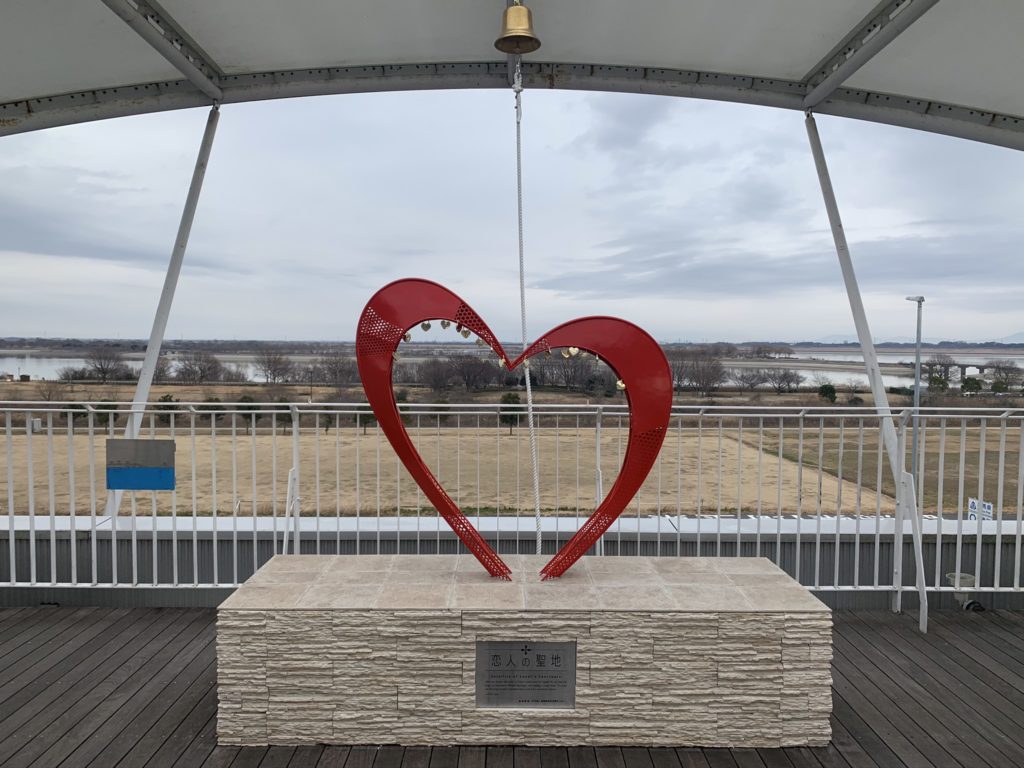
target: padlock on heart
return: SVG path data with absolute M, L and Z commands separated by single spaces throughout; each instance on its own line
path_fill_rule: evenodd
M 629 404 L 629 436 L 621 470 L 610 491 L 586 521 L 540 572 L 543 579 L 559 577 L 592 547 L 611 526 L 639 490 L 655 462 L 668 428 L 672 402 L 672 375 L 663 351 L 654 339 L 641 328 L 625 320 L 604 316 L 578 318 L 558 326 L 534 341 L 520 356 L 510 361 L 499 341 L 476 312 L 455 293 L 436 283 L 421 279 L 403 279 L 385 286 L 372 296 L 359 319 L 356 341 L 357 360 L 362 386 L 377 422 L 413 479 L 460 539 L 492 576 L 508 579 L 512 573 L 429 470 L 412 441 L 399 414 L 392 384 L 392 374 L 398 347 L 411 329 L 434 320 L 456 324 L 461 331 L 469 330 L 497 353 L 500 361 L 511 371 L 533 356 L 557 348 L 594 354 L 615 371 Z

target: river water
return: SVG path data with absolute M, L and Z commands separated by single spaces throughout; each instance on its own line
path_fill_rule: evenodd
M 863 373 L 815 370 L 813 363 L 814 359 L 831 362 L 840 361 L 861 361 L 862 357 L 858 351 L 817 351 L 799 350 L 795 356 L 799 359 L 808 361 L 807 367 L 799 369 L 799 373 L 805 377 L 805 385 L 828 382 L 844 386 L 854 384 L 858 387 L 867 387 L 867 377 Z M 85 367 L 85 361 L 81 358 L 42 357 L 24 354 L 0 356 L 0 376 L 6 374 L 31 376 L 32 380 L 58 378 L 60 369 L 67 367 Z M 1024 369 L 1024 354 L 1002 354 L 994 352 L 976 352 L 970 351 L 951 355 L 959 362 L 967 364 L 982 363 L 997 357 L 1014 360 Z M 896 352 L 882 352 L 877 355 L 881 363 L 912 363 L 914 358 L 913 350 Z M 912 382 L 913 372 L 909 367 L 905 376 L 883 375 L 886 386 L 906 386 Z M 258 379 L 252 359 L 233 354 L 227 362 L 246 367 L 252 380 Z M 128 363 L 134 367 L 141 366 L 141 355 L 135 357 L 128 355 Z M 927 349 L 921 357 L 926 360 L 935 352 Z M 765 361 L 765 367 L 771 367 L 770 361 Z M 976 372 L 969 369 L 968 374 Z

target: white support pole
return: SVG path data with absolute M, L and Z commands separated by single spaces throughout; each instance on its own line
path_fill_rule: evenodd
M 876 409 L 881 417 L 881 431 L 897 494 L 897 505 L 903 509 L 908 502 L 915 506 L 908 511 L 911 521 L 915 551 L 917 585 L 920 599 L 920 627 L 922 632 L 926 631 L 928 610 L 922 546 L 921 525 L 913 496 L 902 492 L 905 485 L 903 459 L 899 451 L 899 443 L 856 277 L 850 253 L 815 119 L 811 113 L 806 114 L 805 124 L 844 282 L 855 324 Z M 902 584 L 894 583 L 895 595 L 899 594 Z M 894 607 L 899 602 L 894 599 Z
M 133 403 L 124 434 L 125 438 L 136 439 L 139 434 L 171 308 L 201 191 L 219 118 L 219 105 L 214 105 L 209 114 L 185 203 L 148 343 L 146 353 L 133 399 Z M 117 514 L 122 494 L 118 492 L 108 492 L 106 514 L 109 517 Z

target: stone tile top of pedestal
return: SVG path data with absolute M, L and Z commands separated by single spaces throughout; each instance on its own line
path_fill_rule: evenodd
M 219 607 L 229 610 L 384 610 L 519 611 L 730 612 L 829 613 L 829 609 L 772 562 L 764 558 L 628 557 L 584 557 L 559 579 L 542 582 L 538 574 L 549 556 L 504 556 L 513 573 L 512 582 L 490 578 L 473 556 L 465 555 L 277 555 L 268 562 Z

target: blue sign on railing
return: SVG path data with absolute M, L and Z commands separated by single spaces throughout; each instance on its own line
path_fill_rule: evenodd
M 107 439 L 106 444 L 107 456 L 106 485 L 109 490 L 173 490 L 175 486 L 175 444 L 174 440 Z

